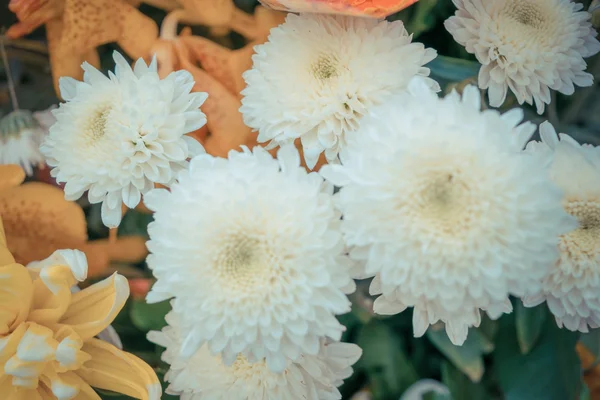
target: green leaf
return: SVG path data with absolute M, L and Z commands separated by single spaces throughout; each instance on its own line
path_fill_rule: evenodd
M 169 300 L 153 304 L 147 304 L 144 300 L 131 300 L 130 316 L 133 323 L 137 328 L 144 332 L 147 332 L 153 330 L 160 330 L 166 325 L 165 316 L 171 309 Z
M 412 365 L 402 348 L 402 342 L 386 324 L 379 320 L 373 319 L 367 324 L 362 326 L 358 334 L 357 343 L 363 350 L 363 355 L 357 364 L 356 368 L 364 371 L 368 377 L 370 386 L 375 400 L 398 398 L 412 384 L 417 381 L 418 377 Z
M 505 315 L 500 320 L 500 326 L 493 359 L 498 381 L 505 395 L 505 400 L 542 399 L 547 400 L 577 400 L 582 387 L 582 377 L 580 361 L 575 349 L 578 338 L 578 333 L 558 328 L 553 318 L 546 318 L 541 334 L 535 347 L 527 354 L 521 354 L 516 333 L 516 324 L 514 315 Z
M 486 314 L 488 313 L 483 313 L 478 331 L 489 341 L 493 342 L 497 332 L 499 324 L 497 320 L 493 320 Z
M 407 31 L 412 34 L 414 38 L 416 38 L 423 33 L 432 29 L 437 21 L 437 16 L 432 12 L 439 0 L 420 0 L 414 7 L 414 11 L 406 27 Z
M 342 335 L 342 341 L 346 342 L 351 341 L 355 333 L 359 328 L 361 326 L 369 320 L 364 315 L 369 313 L 352 303 L 352 308 L 350 312 L 337 316 L 338 321 L 343 325 L 346 329 Z
M 124 216 L 122 221 L 118 229 L 118 234 L 121 236 L 143 236 L 147 237 L 147 227 L 149 223 L 153 220 L 153 215 L 142 213 L 135 210 L 128 210 Z
M 521 301 L 516 301 L 515 313 L 517 337 L 520 349 L 523 354 L 527 354 L 535 345 L 542 331 L 547 315 L 546 305 L 542 304 L 533 308 L 528 308 L 523 305 Z
M 442 381 L 449 389 L 453 400 L 487 400 L 491 397 L 486 392 L 485 387 L 480 383 L 474 383 L 463 373 L 448 362 L 444 362 L 441 369 L 442 375 Z
M 427 337 L 456 367 L 470 378 L 474 382 L 478 382 L 481 378 L 484 372 L 483 354 L 487 353 L 493 350 L 493 343 L 483 335 L 477 329 L 470 329 L 465 343 L 461 346 L 457 346 L 453 344 L 448 337 L 444 329 L 436 329 L 430 328 L 427 332 Z
M 434 79 L 441 79 L 453 82 L 461 82 L 467 79 L 478 76 L 480 65 L 479 63 L 462 59 L 443 56 L 438 55 L 436 58 L 426 65 L 431 71 L 431 74 Z
M 583 383 L 582 388 L 582 389 L 578 400 L 592 400 L 591 395 L 591 394 L 587 385 Z

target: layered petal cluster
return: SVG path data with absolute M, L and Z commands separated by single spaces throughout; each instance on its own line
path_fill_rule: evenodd
M 439 90 L 438 84 L 427 77 L 430 69 L 422 67 L 437 56 L 434 49 L 426 49 L 421 43 L 412 43 L 401 21 L 390 22 L 364 18 L 310 14 L 297 15 L 289 13 L 284 24 L 271 30 L 268 42 L 255 48 L 256 53 L 253 57 L 253 67 L 243 75 L 248 86 L 242 91 L 243 97 L 241 110 L 246 124 L 259 131 L 258 142 L 271 141 L 271 145 L 285 144 L 301 137 L 305 157 L 308 168 L 313 168 L 319 156 L 323 151 L 328 161 L 334 161 L 345 145 L 348 133 L 356 129 L 360 120 L 374 106 L 382 103 L 390 95 L 405 90 L 410 79 L 418 75 L 423 77 L 432 89 Z
M 480 94 L 474 86 L 466 86 L 462 99 L 455 91 L 441 100 L 418 80 L 410 85 L 410 95 L 404 95 L 376 110 L 365 120 L 349 145 L 340 165 L 327 165 L 321 172 L 331 182 L 340 187 L 338 203 L 343 213 L 342 229 L 352 257 L 365 263 L 365 269 L 357 272 L 357 278 L 375 276 L 370 288 L 371 294 L 382 294 L 375 300 L 374 309 L 378 314 L 395 314 L 414 306 L 413 324 L 415 336 L 421 336 L 430 324 L 443 320 L 452 343 L 463 344 L 469 327 L 480 325 L 480 309 L 495 317 L 512 310 L 508 294 L 522 295 L 539 287 L 549 267 L 558 257 L 557 238 L 575 227 L 575 222 L 563 209 L 561 203 L 562 193 L 551 181 L 542 163 L 521 150 L 536 128 L 530 123 L 520 124 L 524 114 L 518 108 L 502 115 L 494 110 L 481 111 Z
M 332 197 L 333 188 L 315 173 L 308 173 L 301 167 L 299 155 L 293 144 L 280 149 L 276 160 L 261 147 L 239 152 L 231 150 L 228 160 L 202 154 L 191 160 L 189 171 L 181 172 L 171 191 L 156 189 L 147 195 L 145 203 L 154 212 L 155 220 L 149 225 L 148 264 L 158 281 L 146 298 L 149 303 L 174 297 L 172 309 L 185 316 L 186 338 L 182 345 L 183 356 L 190 357 L 205 344 L 212 355 L 221 353 L 225 364 L 231 366 L 241 352 L 251 363 L 264 360 L 272 371 L 283 372 L 289 359 L 294 362 L 302 355 L 317 355 L 322 336 L 339 341 L 343 328 L 334 316 L 349 311 L 350 303 L 344 294 L 355 289 L 339 226 L 341 216 L 334 208 Z
M 206 123 L 206 118 L 199 108 L 208 96 L 204 93 L 190 93 L 194 83 L 191 74 L 183 70 L 171 73 L 164 79 L 159 79 L 155 58 L 148 67 L 141 58 L 137 61 L 133 70 L 121 55 L 115 51 L 116 70 L 107 77 L 86 62 L 81 66 L 85 70 L 83 83 L 67 77 L 60 79 L 61 96 L 66 100 L 54 113 L 57 121 L 50 129 L 49 136 L 44 142 L 41 149 L 52 169 L 51 174 L 59 182 L 66 182 L 65 193 L 68 200 L 80 198 L 86 190 L 91 203 L 102 203 L 102 220 L 109 228 L 118 226 L 122 216 L 122 203 L 132 209 L 140 203 L 141 196 L 153 188 L 155 183 L 169 186 L 174 181 L 176 172 L 186 168 L 188 158 L 203 151 L 202 146 L 192 138 L 184 135 L 198 129 Z
M 94 337 L 107 328 L 124 304 L 129 293 L 126 279 L 116 274 L 77 293 L 71 293 L 71 288 L 76 282 L 86 279 L 87 265 L 84 254 L 76 250 L 60 250 L 44 261 L 32 264 L 28 268 L 15 263 L 7 249 L 4 233 L 0 225 L 0 392 L 4 398 L 11 399 L 44 400 L 101 399 L 92 387 L 118 392 L 138 399 L 159 400 L 161 395 L 161 386 L 154 371 L 140 359 Z
M 13 164 L 20 165 L 25 171 L 28 176 L 33 175 L 33 169 L 39 165 L 44 163 L 44 157 L 41 153 L 39 148 L 50 127 L 44 123 L 48 120 L 43 118 L 39 120 L 35 117 L 42 113 L 35 113 L 25 110 L 16 110 L 3 117 L 0 120 L 0 164 Z
M 335 342 L 323 339 L 320 340 L 318 353 L 314 355 L 301 355 L 296 362 L 288 361 L 282 372 L 272 372 L 265 361 L 249 363 L 245 356 L 239 355 L 231 366 L 225 365 L 219 355 L 212 355 L 207 345 L 203 345 L 190 359 L 182 359 L 180 355 L 183 336 L 181 320 L 186 317 L 170 312 L 166 318 L 169 325 L 160 332 L 150 332 L 148 336 L 149 340 L 166 348 L 161 358 L 171 366 L 165 377 L 170 384 L 166 392 L 175 395 L 180 395 L 182 400 L 337 400 L 342 398 L 337 388 L 347 378 L 352 374 L 352 365 L 360 358 L 362 351 L 356 344 Z
M 531 142 L 526 149 L 544 158 L 550 165 L 551 178 L 564 191 L 563 206 L 568 213 L 577 218 L 579 224 L 577 228 L 562 236 L 559 243 L 560 259 L 552 265 L 540 291 L 524 299 L 525 306 L 534 306 L 546 301 L 559 326 L 574 331 L 587 332 L 589 328 L 600 328 L 600 147 L 581 145 L 570 136 L 562 133 L 558 135 L 553 127 L 548 121 L 540 126 L 541 142 Z
M 509 89 L 514 93 L 519 103 L 535 104 L 538 113 L 542 114 L 546 105 L 551 102 L 550 89 L 568 95 L 574 94 L 575 86 L 585 87 L 593 85 L 593 75 L 585 72 L 586 66 L 585 58 L 592 56 L 600 51 L 600 44 L 596 38 L 597 33 L 591 24 L 589 13 L 582 11 L 583 4 L 569 0 L 452 0 L 457 8 L 456 14 L 445 22 L 445 26 L 457 42 L 464 46 L 469 53 L 474 54 L 482 65 L 479 75 L 479 88 L 488 89 L 490 104 L 497 107 L 502 105 Z

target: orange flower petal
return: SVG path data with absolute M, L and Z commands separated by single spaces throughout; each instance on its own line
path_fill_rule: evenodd
M 83 350 L 93 357 L 76 373 L 92 386 L 102 389 L 124 394 L 137 399 L 148 400 L 158 400 L 161 396 L 161 386 L 155 373 L 146 363 L 134 355 L 124 352 L 109 344 L 97 339 L 91 339 L 84 344 Z
M 260 0 L 263 4 L 276 10 L 295 12 L 307 12 L 336 14 L 382 18 L 399 11 L 417 2 L 419 0 Z
M 86 242 L 87 238 L 86 222 L 84 212 L 78 204 L 65 200 L 63 191 L 57 187 L 37 182 L 32 182 L 6 190 L 0 190 L 0 215 L 3 220 L 8 246 L 16 261 L 24 265 L 34 261 L 45 259 L 58 249 L 70 249 L 77 248 Z
M 0 165 L 0 190 L 12 187 L 17 186 L 22 183 L 25 178 L 25 173 L 21 167 L 17 165 L 10 164 L 8 165 Z
M 70 305 L 60 322 L 62 324 L 71 325 L 74 331 L 79 334 L 82 339 L 86 340 L 95 336 L 109 326 L 124 305 L 129 295 L 129 288 L 127 279 L 122 276 L 115 273 L 110 277 L 87 288 L 72 295 L 72 300 Z

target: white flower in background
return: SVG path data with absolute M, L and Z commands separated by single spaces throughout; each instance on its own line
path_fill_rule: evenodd
M 222 353 L 226 364 L 231 365 L 241 352 L 252 362 L 265 358 L 272 371 L 281 372 L 287 364 L 286 359 L 297 360 L 300 354 L 314 355 L 318 354 L 320 337 L 328 337 L 339 341 L 343 328 L 334 316 L 349 311 L 351 305 L 343 292 L 354 291 L 354 283 L 350 277 L 349 259 L 344 256 L 343 240 L 339 230 L 340 214 L 333 208 L 332 189 L 317 173 L 308 174 L 300 165 L 299 154 L 292 144 L 280 149 L 276 160 L 261 147 L 240 152 L 231 151 L 228 159 L 216 158 L 206 154 L 192 158 L 189 171 L 181 171 L 171 191 L 156 189 L 147 195 L 145 204 L 156 213 L 148 231 L 150 236 L 148 264 L 158 280 L 147 297 L 147 302 L 156 302 L 174 297 L 173 309 L 184 315 L 189 332 L 183 346 L 184 356 L 189 357 L 206 342 L 212 354 Z
M 515 94 L 519 104 L 535 102 L 538 114 L 542 114 L 546 105 L 551 102 L 550 89 L 568 95 L 574 94 L 574 85 L 585 87 L 593 85 L 593 76 L 585 72 L 586 66 L 584 59 L 597 53 L 600 49 L 600 44 L 596 38 L 597 34 L 590 21 L 590 14 L 582 11 L 583 4 L 569 0 L 452 0 L 458 9 L 455 15 L 445 22 L 445 26 L 457 42 L 465 47 L 468 52 L 474 54 L 482 65 L 479 75 L 479 88 L 488 89 L 490 105 L 497 107 L 502 105 L 509 89 Z
M 356 278 L 375 276 L 370 288 L 371 294 L 381 294 L 374 303 L 375 313 L 395 314 L 414 306 L 413 328 L 416 337 L 423 335 L 428 326 L 442 319 L 451 342 L 461 345 L 467 337 L 468 327 L 480 325 L 480 308 L 494 318 L 511 311 L 509 294 L 521 295 L 540 286 L 550 264 L 558 258 L 558 236 L 572 229 L 576 223 L 561 208 L 561 191 L 550 181 L 547 171 L 537 159 L 521 151 L 536 128 L 532 123 L 521 124 L 523 111 L 516 109 L 502 115 L 493 110 L 480 112 L 481 100 L 477 87 L 467 86 L 461 99 L 456 91 L 441 100 L 418 80 L 409 86 L 412 95 L 404 95 L 373 112 L 350 141 L 341 165 L 326 165 L 321 172 L 330 181 L 340 188 L 338 203 L 343 213 L 342 229 L 348 246 L 353 246 L 350 256 L 367 264 Z
M 528 145 L 527 149 L 545 158 L 550 164 L 551 178 L 564 191 L 563 206 L 567 212 L 577 218 L 579 224 L 577 228 L 561 237 L 559 246 L 560 260 L 551 266 L 550 272 L 543 282 L 543 286 L 539 292 L 524 299 L 525 306 L 535 306 L 546 301 L 559 326 L 574 331 L 588 332 L 588 328 L 600 328 L 600 147 L 579 144 L 567 134 L 560 134 L 560 140 L 555 130 L 548 121 L 540 125 L 541 142 L 533 142 Z
M 61 96 L 66 100 L 54 113 L 57 119 L 42 147 L 42 153 L 46 155 L 48 165 L 55 168 L 50 173 L 59 182 L 66 182 L 65 197 L 70 200 L 76 200 L 87 190 L 90 203 L 102 203 L 102 220 L 107 227 L 115 227 L 119 225 L 122 215 L 121 208 L 123 202 L 130 209 L 138 205 L 143 195 L 154 187 L 154 183 L 169 185 L 174 181 L 176 172 L 187 167 L 187 159 L 196 154 L 204 152 L 202 146 L 192 138 L 184 135 L 197 129 L 206 123 L 206 118 L 199 108 L 208 96 L 204 93 L 190 93 L 194 83 L 191 74 L 185 71 L 173 72 L 164 79 L 159 78 L 155 59 L 148 67 L 141 58 L 136 63 L 133 70 L 119 53 L 115 52 L 113 56 L 116 63 L 115 74 L 110 73 L 108 78 L 86 62 L 81 66 L 85 70 L 83 83 L 67 77 L 60 79 Z
M 44 157 L 41 153 L 39 148 L 50 127 L 54 121 L 48 117 L 49 111 L 33 112 L 26 110 L 16 110 L 1 118 L 0 121 L 0 164 L 16 164 L 21 166 L 29 177 L 34 173 L 33 169 L 38 166 L 44 164 Z
M 282 372 L 278 373 L 270 370 L 264 361 L 249 363 L 245 357 L 240 355 L 231 366 L 225 365 L 219 355 L 212 355 L 205 344 L 189 359 L 182 359 L 180 355 L 182 344 L 182 336 L 180 320 L 187 317 L 170 312 L 166 317 L 168 324 L 161 332 L 153 331 L 148 334 L 148 340 L 166 348 L 161 358 L 171 366 L 165 377 L 170 384 L 166 393 L 181 395 L 181 399 L 190 400 L 334 400 L 341 399 L 341 395 L 337 389 L 352 373 L 352 365 L 360 358 L 362 351 L 357 345 L 349 343 L 332 342 L 321 339 L 318 348 L 318 353 L 314 355 L 301 355 L 296 362 L 287 361 Z
M 312 14 L 302 15 L 288 14 L 285 23 L 271 30 L 268 43 L 255 47 L 256 53 L 253 57 L 253 67 L 243 75 L 248 86 L 242 91 L 243 97 L 241 111 L 247 125 L 259 131 L 258 142 L 266 142 L 272 140 L 271 145 L 285 144 L 301 137 L 306 162 L 309 168 L 313 168 L 323 150 L 328 161 L 336 160 L 339 151 L 345 146 L 347 133 L 357 128 L 360 120 L 372 107 L 381 103 L 390 95 L 405 90 L 410 79 L 417 75 L 425 77 L 429 75 L 429 69 L 422 66 L 435 58 L 437 54 L 434 49 L 425 49 L 421 43 L 412 43 L 401 21 L 390 22 L 364 18 Z M 439 91 L 439 85 L 431 79 L 424 78 L 432 89 Z

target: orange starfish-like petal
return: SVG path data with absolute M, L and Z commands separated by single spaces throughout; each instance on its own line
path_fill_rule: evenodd
M 16 16 L 19 22 L 9 28 L 6 34 L 9 38 L 18 38 L 28 34 L 42 25 L 51 20 L 60 17 L 64 10 L 64 0 L 11 0 L 8 7 Z
M 17 186 L 22 183 L 25 178 L 25 173 L 21 167 L 17 165 L 10 164 L 8 165 L 0 165 L 0 191 L 4 190 L 11 187 Z
M 50 185 L 36 182 L 32 182 L 6 190 L 0 190 L 0 215 L 3 219 L 9 248 L 16 260 L 23 265 L 49 257 L 56 249 L 65 248 L 76 248 L 86 242 L 87 236 L 85 217 L 83 211 L 77 204 L 64 200 L 64 193 L 60 189 Z

